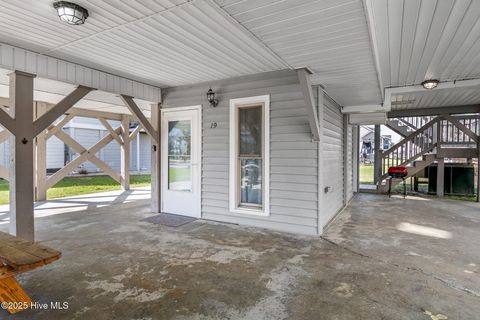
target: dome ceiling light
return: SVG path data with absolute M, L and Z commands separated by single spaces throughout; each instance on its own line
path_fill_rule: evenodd
M 430 79 L 422 82 L 421 85 L 426 89 L 434 89 L 439 84 L 439 80 L 431 79 Z
M 53 6 L 57 11 L 57 13 L 60 19 L 61 20 L 71 25 L 80 25 L 84 24 L 89 14 L 88 15 L 88 10 L 74 3 L 69 2 L 65 1 L 57 1 L 59 2 L 54 2 Z

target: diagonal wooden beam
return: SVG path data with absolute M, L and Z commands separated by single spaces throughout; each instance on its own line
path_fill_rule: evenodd
M 479 143 L 480 138 L 476 134 L 463 124 L 454 117 L 450 115 L 446 114 L 444 114 L 441 116 L 453 124 L 460 130 L 470 137 L 473 140 L 477 143 Z
M 125 95 L 120 95 L 121 98 L 124 103 L 131 112 L 140 123 L 141 126 L 143 127 L 153 140 L 159 143 L 159 138 L 158 138 L 156 130 L 155 130 L 150 122 L 143 113 L 134 101 L 132 97 Z
M 311 81 L 310 80 L 310 76 L 311 72 L 306 68 L 296 69 L 300 85 L 303 95 L 309 123 L 312 135 L 313 141 L 320 141 L 320 127 L 318 122 L 318 118 L 316 109 L 316 105 L 314 101 Z
M 135 140 L 135 138 L 139 132 L 141 128 L 141 126 L 139 125 L 130 133 L 129 138 L 129 139 L 131 142 L 134 138 Z
M 53 124 L 48 127 L 48 131 L 45 137 L 45 139 L 48 139 L 54 135 L 63 128 L 66 124 L 72 120 L 75 116 L 74 114 L 68 114 L 60 121 L 57 124 L 53 125 Z
M 88 87 L 80 85 L 73 91 L 59 102 L 43 115 L 41 117 L 34 121 L 33 127 L 33 133 L 35 137 L 37 135 L 41 132 L 46 129 L 58 118 L 70 109 L 74 105 L 85 96 L 90 92 L 95 89 Z
M 13 134 L 15 134 L 15 120 L 2 108 L 0 108 L 0 123 L 2 126 Z
M 6 140 L 12 136 L 12 133 L 7 130 L 2 130 L 4 131 L 0 131 L 0 143 L 2 143 L 6 141 Z
M 52 187 L 81 164 L 87 161 L 92 162 L 106 173 L 112 176 L 113 179 L 120 183 L 121 179 L 119 174 L 117 173 L 106 164 L 94 155 L 114 139 L 111 133 L 100 140 L 88 150 L 82 146 L 67 134 L 62 131 L 58 131 L 56 136 L 68 145 L 71 145 L 80 155 L 74 159 L 54 174 L 47 179 L 47 188 Z M 117 135 L 121 130 L 121 128 L 116 129 Z
M 107 120 L 101 117 L 98 118 L 98 119 L 102 124 L 112 135 L 115 140 L 121 145 L 124 143 L 119 135 L 120 134 L 117 134 L 110 124 L 109 124 Z

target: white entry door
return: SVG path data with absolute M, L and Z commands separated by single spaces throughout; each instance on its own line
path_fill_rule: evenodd
M 193 107 L 169 109 L 162 110 L 161 142 L 162 148 L 162 212 L 195 217 L 201 217 L 200 208 L 201 168 L 200 164 L 201 158 L 201 106 Z

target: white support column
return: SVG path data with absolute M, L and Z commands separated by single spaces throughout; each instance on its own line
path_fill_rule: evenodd
M 436 188 L 437 188 L 436 192 L 438 197 L 443 197 L 444 195 L 444 175 L 445 169 L 444 164 L 444 160 L 443 158 L 437 160 L 437 184 Z
M 47 166 L 46 158 L 47 152 L 47 144 L 46 131 L 42 131 L 35 139 L 35 144 L 36 148 L 35 156 L 36 160 L 35 175 L 36 179 L 35 180 L 35 201 L 45 201 L 46 199 L 47 188 L 46 187 L 46 182 L 47 174 L 46 176 Z M 48 111 L 48 105 L 43 102 L 35 102 L 35 118 L 38 119 L 39 118 Z
M 140 173 L 141 169 L 140 152 L 140 134 L 137 134 L 136 139 L 136 168 L 139 173 Z
M 122 138 L 123 142 L 121 145 L 121 185 L 124 190 L 130 190 L 130 147 L 131 143 L 130 142 L 129 131 L 130 117 L 127 115 L 123 115 L 121 123 L 122 131 Z
M 10 140 L 10 146 L 10 233 L 18 236 L 30 241 L 34 241 L 34 172 L 33 168 L 34 152 L 34 146 L 33 123 L 34 119 L 33 106 L 33 87 L 35 75 L 17 71 L 10 74 L 10 114 L 14 120 L 14 132 L 15 137 Z
M 160 213 L 162 208 L 161 203 L 161 147 L 160 143 L 161 131 L 161 119 L 160 104 L 152 104 L 151 109 L 151 123 L 154 130 L 157 134 L 157 139 L 151 138 L 151 211 L 154 212 Z
M 377 189 L 378 189 L 381 183 L 382 169 L 382 160 L 380 151 L 381 137 L 381 129 L 380 125 L 375 125 L 374 128 L 374 183 L 378 186 Z

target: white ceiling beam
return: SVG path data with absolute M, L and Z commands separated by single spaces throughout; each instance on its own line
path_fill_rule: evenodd
M 391 111 L 392 96 L 402 94 L 409 94 L 423 92 L 430 92 L 448 89 L 463 88 L 471 87 L 480 86 L 480 79 L 469 79 L 467 80 L 460 80 L 441 82 L 433 89 L 426 89 L 421 85 L 416 85 L 397 87 L 385 88 L 384 103 L 384 107 L 387 112 Z
M 384 98 L 383 81 L 380 66 L 379 58 L 379 54 L 374 24 L 373 19 L 373 11 L 372 4 L 370 0 L 363 0 L 363 5 L 367 24 L 369 32 L 370 44 L 372 48 L 377 77 L 379 89 L 383 100 Z
M 380 104 L 372 104 L 370 105 L 366 105 L 348 106 L 344 106 L 341 108 L 341 112 L 345 114 L 358 113 L 365 113 L 382 112 L 386 113 L 388 111 Z
M 115 94 L 123 94 L 136 97 L 136 98 L 152 102 L 161 102 L 161 89 L 157 87 L 146 84 L 126 78 L 100 71 L 77 64 L 69 62 L 2 43 L 0 43 L 0 68 L 11 70 L 17 70 L 30 73 L 35 74 L 39 77 L 58 81 L 75 85 L 82 85 L 88 87 L 95 88 L 102 91 Z
M 311 71 L 306 68 L 296 69 L 300 85 L 303 95 L 309 123 L 312 135 L 313 141 L 320 141 L 320 128 L 316 109 L 316 105 L 314 101 L 311 80 L 310 82 L 310 77 Z

